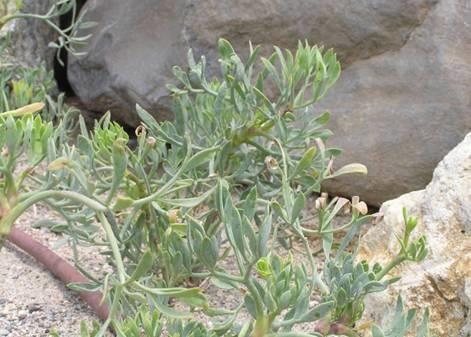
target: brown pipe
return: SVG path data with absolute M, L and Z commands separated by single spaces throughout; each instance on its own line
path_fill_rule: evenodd
M 42 264 L 59 279 L 66 284 L 73 283 L 84 283 L 90 281 L 80 273 L 67 262 L 55 253 L 25 233 L 15 228 L 13 228 L 8 237 L 8 240 L 29 254 Z M 102 297 L 102 293 L 98 291 L 93 292 L 79 292 L 80 298 L 86 302 L 96 313 L 100 319 L 105 320 L 108 318 L 109 312 L 109 308 L 107 304 L 100 304 Z

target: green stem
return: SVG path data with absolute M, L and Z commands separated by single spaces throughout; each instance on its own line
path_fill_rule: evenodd
M 283 147 L 280 141 L 276 138 L 272 138 L 273 141 L 277 143 L 277 144 L 280 149 L 281 154 L 282 158 L 283 166 L 283 174 L 284 172 L 283 180 L 286 181 L 288 177 L 288 166 L 287 157 Z
M 280 153 L 277 153 L 257 143 L 252 140 L 247 140 L 246 143 L 253 146 L 259 150 L 265 153 L 265 154 L 273 156 L 273 157 L 280 156 Z
M 324 230 L 321 231 L 317 230 L 312 230 L 301 226 L 302 231 L 306 233 L 311 235 L 315 235 L 322 236 L 322 234 L 333 233 L 341 231 L 351 227 L 354 222 L 353 220 L 348 223 L 343 225 L 340 227 Z
M 256 318 L 253 334 L 252 332 L 252 337 L 266 337 L 267 333 L 268 333 L 269 329 L 270 322 L 268 317 L 264 315 L 262 315 Z
M 323 294 L 329 293 L 329 289 L 325 283 L 323 282 L 317 269 L 317 266 L 314 260 L 313 254 L 308 242 L 305 236 L 301 233 L 300 237 L 304 246 L 310 262 L 311 268 L 313 275 L 313 283 L 318 285 L 318 286 Z
M 398 255 L 398 256 L 388 263 L 388 265 L 382 269 L 380 273 L 377 275 L 376 279 L 379 281 L 385 276 L 394 268 L 406 260 L 406 257 L 403 255 Z
M 34 165 L 29 166 L 24 170 L 20 174 L 16 183 L 16 190 L 20 190 L 21 186 L 30 173 L 36 168 L 38 164 L 34 164 Z M 41 162 L 43 158 L 44 159 L 43 157 L 41 160 Z
M 294 111 L 299 110 L 303 108 L 305 108 L 315 103 L 316 100 L 310 100 L 306 102 L 297 106 L 293 107 L 293 109 Z
M 252 261 L 248 266 L 243 277 L 245 286 L 246 286 L 248 291 L 250 292 L 253 297 L 255 302 L 256 310 L 257 317 L 260 317 L 264 315 L 263 304 L 262 306 L 263 300 L 258 291 L 251 278 L 251 272 L 253 267 L 256 262 L 257 261 Z
M 9 15 L 6 21 L 4 23 L 2 19 L 0 19 L 0 26 L 13 19 L 17 19 L 21 18 L 26 19 L 30 19 L 32 18 L 42 20 L 46 22 L 51 28 L 68 41 L 70 40 L 70 37 L 65 33 L 56 25 L 51 21 L 51 17 L 50 17 L 46 15 L 41 15 L 29 13 L 17 13 L 15 14 Z
M 190 158 L 192 145 L 191 147 L 190 143 L 189 143 L 186 156 L 178 171 L 175 174 L 167 183 L 154 193 L 147 196 L 141 199 L 136 200 L 133 204 L 134 207 L 140 208 L 145 204 L 153 201 L 166 192 L 180 177 L 183 173 Z
M 109 325 L 112 324 L 114 325 L 117 320 L 115 320 L 115 316 L 117 315 L 119 307 L 119 302 L 122 294 L 123 288 L 120 284 L 116 287 L 116 291 L 114 295 L 113 300 L 108 318 L 102 326 L 96 336 L 97 337 L 104 337 Z
M 97 212 L 103 212 L 108 209 L 100 203 L 81 194 L 70 191 L 56 191 L 43 191 L 32 195 L 27 199 L 24 200 L 13 207 L 5 217 L 0 220 L 0 235 L 8 235 L 16 219 L 24 213 L 31 206 L 43 200 L 51 198 L 57 198 L 68 199 L 82 203 Z
M 115 236 L 110 223 L 109 222 L 103 212 L 97 212 L 97 216 L 99 220 L 102 224 L 104 228 L 106 234 L 111 248 L 118 272 L 118 276 L 121 284 L 124 284 L 126 281 L 126 276 L 125 269 L 121 254 L 119 249 L 118 242 Z
M 12 20 L 16 18 L 16 16 L 14 15 L 5 15 L 0 18 L 0 28 L 4 26 L 7 22 Z
M 217 271 L 214 271 L 210 272 L 198 273 L 194 272 L 192 273 L 192 277 L 199 278 L 206 278 L 212 276 L 216 276 L 216 277 L 230 281 L 233 281 L 238 283 L 242 283 L 244 282 L 244 278 L 242 277 Z
M 12 197 L 17 195 L 17 188 L 15 182 L 14 176 L 13 176 L 12 172 L 15 168 L 8 169 L 4 169 L 3 166 L 0 170 L 4 175 L 5 184 L 4 182 L 6 195 L 8 197 Z

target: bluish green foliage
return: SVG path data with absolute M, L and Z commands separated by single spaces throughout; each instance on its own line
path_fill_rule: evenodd
M 409 236 L 418 221 L 405 215 L 405 231 L 397 257 L 383 268 L 376 264 L 370 271 L 367 263 L 354 263 L 355 255 L 348 251 L 362 224 L 371 219 L 366 204 L 358 199 L 330 198 L 323 193 L 312 209 L 306 211 L 309 195 L 319 192 L 323 181 L 343 174 L 367 172 L 363 165 L 353 163 L 334 171 L 333 160 L 341 151 L 324 145 L 331 133 L 324 128 L 329 118 L 328 112 L 312 118 L 312 107 L 338 79 L 340 67 L 333 52 L 300 43 L 295 53 L 276 48 L 268 58 L 259 58 L 259 47 L 251 47 L 248 59 L 244 63 L 226 40 L 220 39 L 219 44 L 221 73 L 218 79 L 208 79 L 204 57 L 197 63 L 190 51 L 187 72 L 176 66 L 173 71 L 180 84 L 168 87 L 174 95 L 175 121 L 158 123 L 148 112 L 136 107 L 143 124 L 136 130 L 136 146 L 130 147 L 127 133 L 106 114 L 90 131 L 80 119 L 81 132 L 75 146 L 48 140 L 38 153 L 48 166 L 45 176 L 36 178 L 42 194 L 26 195 L 2 218 L 1 227 L 6 233 L 16 219 L 28 206 L 43 201 L 63 217 L 65 224 L 54 224 L 53 229 L 68 234 L 71 245 L 97 245 L 105 247 L 113 271 L 101 277 L 94 275 L 76 264 L 91 281 L 86 284 L 72 284 L 71 288 L 84 291 L 101 290 L 111 309 L 109 318 L 103 325 L 90 331 L 83 327 L 82 336 L 103 336 L 109 325 L 121 336 L 155 336 L 165 329 L 172 336 L 204 337 L 225 335 L 237 337 L 358 335 L 357 323 L 363 316 L 365 295 L 382 290 L 397 279 L 384 279 L 392 268 L 406 260 L 421 261 L 426 255 L 425 240 L 411 241 Z M 235 308 L 210 306 L 201 288 L 187 286 L 189 281 L 208 279 L 224 291 L 232 289 L 242 294 Z M 312 235 L 322 239 L 322 257 L 326 260 L 321 273 L 309 240 Z M 210 328 L 192 321 L 194 309 L 215 320 Z M 351 218 L 344 224 L 338 225 L 332 220 L 345 211 L 351 211 Z M 318 219 L 318 228 L 306 228 L 309 211 Z M 310 333 L 295 333 L 297 326 L 312 322 Z M 238 319 L 244 310 L 251 318 L 240 325 Z M 41 122 L 28 117 L 25 123 L 37 123 L 40 131 Z M 292 241 L 302 246 L 302 253 L 293 249 Z M 24 121 L 10 117 L 9 124 Z M 339 241 L 334 234 L 345 232 Z M 226 267 L 229 260 L 235 264 L 233 268 Z M 59 140 L 59 127 L 54 133 Z

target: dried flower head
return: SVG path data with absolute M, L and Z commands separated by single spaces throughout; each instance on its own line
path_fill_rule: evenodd
M 315 208 L 318 209 L 324 209 L 327 205 L 328 198 L 328 194 L 326 193 L 322 193 L 320 197 L 316 199 L 315 204 Z

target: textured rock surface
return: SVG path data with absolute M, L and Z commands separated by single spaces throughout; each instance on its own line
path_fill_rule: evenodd
M 165 83 L 172 81 L 171 68 L 172 64 L 185 64 L 186 49 L 193 48 L 196 54 L 207 56 L 211 71 L 218 65 L 214 46 L 219 36 L 230 39 L 238 50 L 246 50 L 249 41 L 266 46 L 274 44 L 293 49 L 299 39 L 336 48 L 345 69 L 340 81 L 320 107 L 333 111 L 334 144 L 345 148 L 344 162 L 362 162 L 369 167 L 370 177 L 363 179 L 356 178 L 332 183 L 326 187 L 330 191 L 349 195 L 360 194 L 363 199 L 376 204 L 408 191 L 425 187 L 437 162 L 471 129 L 471 66 L 467 58 L 471 51 L 471 3 L 467 0 L 367 0 L 363 1 L 285 0 L 234 1 L 230 0 L 148 0 L 134 1 L 88 0 L 88 19 L 100 23 L 93 30 L 93 39 L 87 48 L 88 54 L 69 63 L 69 79 L 75 91 L 91 110 L 102 111 L 110 109 L 117 119 L 130 125 L 138 124 L 134 108 L 136 101 L 162 119 L 169 118 L 169 103 Z
M 71 62 L 69 68 L 69 78 L 75 90 L 84 101 L 96 109 L 106 110 L 111 107 L 115 114 L 130 124 L 137 123 L 134 114 L 134 105 L 136 100 L 159 116 L 161 107 L 168 107 L 168 99 L 165 84 L 173 79 L 170 67 L 175 64 L 185 64 L 187 48 L 193 48 L 197 55 L 206 55 L 211 69 L 217 66 L 215 44 L 219 36 L 227 37 L 240 50 L 247 50 L 249 39 L 256 44 L 270 45 L 275 44 L 285 48 L 296 47 L 297 39 L 308 39 L 312 42 L 322 42 L 337 49 L 343 61 L 349 64 L 358 59 L 369 57 L 391 49 L 398 49 L 403 45 L 414 28 L 421 24 L 434 1 L 428 0 L 402 1 L 397 2 L 369 0 L 357 7 L 347 0 L 337 1 L 335 5 L 318 0 L 300 0 L 288 2 L 281 0 L 240 1 L 222 0 L 197 1 L 193 0 L 145 0 L 133 3 L 126 1 L 106 1 L 88 0 L 86 7 L 88 11 L 87 18 L 100 23 L 93 31 L 93 40 L 87 48 L 89 54 Z
M 321 104 L 333 112 L 334 118 L 331 127 L 336 134 L 335 143 L 345 150 L 340 163 L 356 161 L 363 163 L 369 168 L 368 178 L 357 177 L 344 179 L 328 186 L 329 191 L 350 194 L 359 193 L 364 199 L 372 203 L 378 203 L 412 190 L 423 188 L 430 180 L 433 169 L 445 154 L 453 148 L 471 129 L 471 64 L 468 59 L 471 54 L 471 2 L 467 0 L 441 0 L 428 14 L 421 26 L 417 27 L 409 37 L 407 43 L 401 48 L 353 64 L 345 70 L 336 86 Z
M 433 173 L 433 179 L 425 189 L 407 194 L 384 204 L 381 209 L 384 214 L 384 220 L 378 225 L 369 230 L 362 240 L 359 259 L 365 258 L 384 263 L 388 261 L 399 248 L 393 233 L 400 233 L 403 229 L 402 208 L 406 207 L 409 213 L 419 217 L 419 223 L 415 234 L 425 234 L 428 240 L 429 254 L 425 261 L 419 264 L 405 264 L 392 272 L 402 276 L 400 281 L 392 286 L 388 292 L 372 295 L 368 299 L 369 316 L 381 322 L 386 307 L 392 308 L 399 293 L 410 307 L 424 308 L 429 307 L 432 312 L 432 329 L 437 336 L 468 337 L 471 333 L 471 197 L 471 132 L 462 142 L 443 159 Z
M 73 89 L 90 110 L 103 112 L 110 109 L 115 118 L 130 125 L 138 125 L 138 119 L 135 113 L 136 102 L 163 118 L 171 118 L 171 114 L 161 112 L 168 108 L 169 101 L 165 84 L 172 80 L 171 67 L 175 64 L 183 64 L 186 57 L 187 44 L 183 37 L 183 15 L 186 1 L 157 1 L 153 0 L 127 1 L 99 1 L 91 0 L 85 6 L 88 10 L 87 20 L 98 22 L 98 26 L 93 29 L 93 36 L 87 47 L 87 55 L 78 59 L 69 55 L 68 77 Z
M 7 51 L 13 59 L 15 63 L 25 66 L 32 67 L 36 67 L 43 63 L 47 65 L 48 69 L 52 69 L 56 50 L 48 47 L 49 42 L 54 41 L 57 36 L 53 29 L 44 22 L 39 20 L 33 20 L 18 19 L 9 22 L 6 26 L 2 28 L 2 33 L 11 32 L 12 45 Z M 23 12 L 28 13 L 45 14 L 56 0 L 23 0 Z M 10 1 L 14 8 L 15 1 Z

